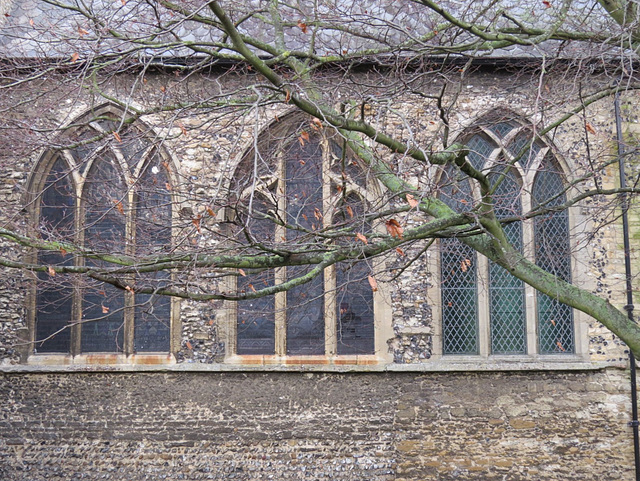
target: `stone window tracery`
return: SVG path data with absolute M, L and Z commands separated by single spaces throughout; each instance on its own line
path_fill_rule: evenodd
M 35 254 L 39 263 L 52 266 L 106 266 L 108 261 L 100 256 L 150 256 L 169 251 L 172 243 L 172 199 L 169 166 L 156 146 L 136 124 L 121 126 L 122 113 L 109 106 L 104 106 L 79 119 L 62 139 L 67 148 L 47 153 L 36 167 L 30 186 L 32 211 L 39 236 L 46 241 L 61 243 L 58 251 L 42 250 Z M 75 355 L 93 353 L 168 353 L 171 349 L 172 301 L 167 296 L 135 293 L 133 288 L 124 290 L 98 280 L 50 271 L 38 274 L 31 306 L 32 339 L 35 354 L 63 353 Z M 170 274 L 162 272 L 130 275 L 130 285 L 160 288 L 168 283 Z M 94 255 L 86 257 L 77 256 L 63 248 L 66 243 L 77 246 Z
M 440 240 L 439 264 L 440 269 L 441 337 L 443 355 L 460 355 L 503 356 L 545 354 L 575 354 L 576 350 L 574 322 L 572 309 L 535 290 L 474 251 L 456 238 Z M 482 169 L 496 186 L 493 195 L 496 217 L 512 221 L 504 225 L 505 234 L 514 247 L 539 266 L 566 281 L 571 281 L 571 264 L 569 217 L 567 209 L 555 212 L 552 208 L 566 203 L 566 185 L 564 173 L 549 147 L 538 140 L 532 143 L 533 133 L 515 121 L 499 121 L 475 128 L 465 141 L 471 150 L 468 158 L 475 168 Z M 472 183 L 451 166 L 442 173 L 440 199 L 458 211 L 470 211 L 477 206 L 479 195 Z M 523 219 L 523 213 L 537 208 L 551 208 L 548 212 L 530 219 Z
M 372 183 L 353 156 L 344 151 L 341 140 L 310 128 L 308 119 L 304 118 L 297 124 L 291 120 L 287 127 L 268 131 L 271 143 L 265 142 L 259 156 L 252 152 L 238 165 L 232 190 L 239 200 L 231 215 L 236 225 L 233 237 L 245 252 L 258 254 L 270 249 L 277 250 L 293 246 L 313 249 L 315 243 L 328 241 L 314 233 L 336 226 L 347 229 L 361 223 L 351 231 L 366 234 L 373 230 L 373 226 L 363 222 L 369 200 L 374 198 Z M 339 263 L 326 269 L 309 282 L 272 296 L 231 303 L 229 354 L 241 356 L 287 357 L 306 356 L 369 356 L 381 353 L 380 339 L 376 337 L 376 297 L 367 278 L 373 267 L 365 261 Z M 272 271 L 264 270 L 243 271 L 232 287 L 241 292 L 250 292 L 258 288 L 279 284 L 306 274 L 316 266 L 289 266 Z M 333 241 L 339 244 L 357 244 L 352 234 Z

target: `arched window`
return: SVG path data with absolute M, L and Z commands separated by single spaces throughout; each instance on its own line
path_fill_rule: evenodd
M 501 267 L 478 255 L 457 237 L 440 241 L 442 349 L 443 355 L 503 355 L 570 354 L 575 352 L 573 313 L 572 309 L 524 284 Z M 494 188 L 493 199 L 497 218 L 511 221 L 503 225 L 505 234 L 513 246 L 539 266 L 566 281 L 571 281 L 571 259 L 569 235 L 569 219 L 567 209 L 555 213 L 551 208 L 561 205 L 566 201 L 564 175 L 550 148 L 539 141 L 532 142 L 533 133 L 515 121 L 498 121 L 476 127 L 464 140 L 471 150 L 468 158 L 475 168 L 485 171 Z M 458 212 L 471 211 L 477 204 L 479 196 L 474 185 L 456 167 L 448 166 L 442 174 L 440 198 Z M 544 213 L 523 221 L 523 214 L 533 209 Z
M 239 251 L 249 254 L 259 254 L 271 251 L 302 250 L 325 249 L 326 243 L 357 246 L 356 232 L 365 235 L 372 232 L 373 227 L 363 219 L 370 201 L 381 202 L 373 179 L 368 178 L 356 159 L 344 149 L 342 140 L 318 128 L 306 117 L 292 116 L 266 130 L 260 138 L 258 151 L 250 151 L 237 167 L 231 191 L 236 200 L 229 217 L 234 220 L 235 231 L 232 236 Z M 325 269 L 310 281 L 275 295 L 232 303 L 228 354 L 243 356 L 365 356 L 383 353 L 377 336 L 375 313 L 378 294 L 374 292 L 368 280 L 373 268 L 367 261 L 338 263 Z M 316 266 L 290 266 L 272 270 L 243 270 L 232 287 L 242 293 L 282 283 L 309 273 Z M 330 239 L 319 234 L 328 231 L 349 233 Z
M 122 113 L 109 106 L 104 106 L 77 120 L 60 141 L 66 148 L 47 153 L 36 167 L 30 182 L 31 205 L 38 233 L 42 239 L 60 244 L 60 250 L 37 252 L 38 263 L 53 266 L 109 266 L 109 261 L 103 256 L 151 256 L 170 251 L 172 240 L 172 196 L 169 164 L 143 126 L 136 123 L 129 125 L 122 123 Z M 70 276 L 50 270 L 38 275 L 31 317 L 35 353 L 117 353 L 166 352 L 170 350 L 171 326 L 171 300 L 164 296 L 135 293 L 137 287 L 161 288 L 169 279 L 168 273 L 132 274 L 128 277 L 129 289 L 123 290 L 98 280 Z M 64 244 L 79 246 L 92 255 L 83 257 L 67 251 Z

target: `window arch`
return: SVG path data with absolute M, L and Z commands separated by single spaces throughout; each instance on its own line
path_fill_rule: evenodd
M 44 240 L 61 243 L 60 251 L 40 251 L 35 254 L 38 262 L 45 265 L 94 266 L 107 265 L 100 255 L 153 255 L 168 251 L 172 243 L 172 192 L 171 170 L 167 158 L 142 124 L 128 122 L 119 109 L 106 104 L 77 120 L 60 141 L 67 147 L 47 153 L 36 166 L 29 183 L 30 204 L 37 233 Z M 34 353 L 65 353 L 74 355 L 86 353 L 118 353 L 169 352 L 171 348 L 172 301 L 168 297 L 136 293 L 134 288 L 123 290 L 98 280 L 76 278 L 51 271 L 39 274 L 35 284 L 30 319 Z M 131 286 L 160 288 L 170 280 L 167 272 L 130 275 Z M 96 255 L 89 258 L 75 256 L 64 249 L 64 243 L 77 245 Z
M 354 232 L 369 234 L 374 227 L 362 221 L 369 205 L 381 199 L 374 178 L 369 178 L 354 156 L 344 149 L 342 140 L 318 127 L 306 117 L 294 114 L 266 129 L 259 139 L 259 150 L 247 153 L 236 169 L 231 189 L 236 201 L 228 217 L 234 220 L 235 230 L 232 236 L 238 248 L 248 253 L 258 253 L 270 249 L 278 250 L 290 245 L 312 249 L 317 245 L 326 243 L 328 239 L 313 234 L 334 226 L 353 233 L 332 240 L 336 243 L 356 243 Z M 231 303 L 230 334 L 228 338 L 228 354 L 242 356 L 324 356 L 386 356 L 378 323 L 381 309 L 380 292 L 374 293 L 367 278 L 374 268 L 365 261 L 340 263 L 329 267 L 309 282 L 273 296 Z M 288 266 L 272 271 L 243 271 L 231 287 L 241 292 L 281 283 L 308 273 L 314 266 Z
M 524 284 L 501 267 L 480 256 L 456 238 L 440 240 L 440 285 L 442 348 L 443 355 L 504 355 L 571 354 L 576 353 L 573 313 L 572 309 Z M 493 198 L 497 218 L 513 220 L 504 226 L 505 234 L 514 247 L 539 266 L 566 281 L 571 281 L 571 263 L 569 219 L 567 210 L 546 213 L 523 221 L 523 213 L 533 209 L 556 207 L 566 202 L 566 184 L 563 172 L 551 149 L 539 140 L 533 140 L 533 134 L 528 128 L 513 120 L 486 121 L 467 135 L 464 142 L 470 149 L 469 160 L 475 168 L 484 170 L 495 187 Z M 454 167 L 448 166 L 441 175 L 441 199 L 457 211 L 470 211 L 480 197 L 474 185 Z

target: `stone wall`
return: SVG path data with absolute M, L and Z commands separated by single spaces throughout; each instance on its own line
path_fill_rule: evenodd
M 148 116 L 143 119 L 157 136 L 176 166 L 177 190 L 184 195 L 184 204 L 197 215 L 225 196 L 233 170 L 242 156 L 252 144 L 257 116 L 260 131 L 287 113 L 287 108 L 268 106 L 256 113 L 252 109 L 232 113 L 228 108 L 205 110 L 178 119 L 173 112 Z M 11 112 L 10 126 L 35 125 L 39 130 L 8 129 L 0 149 L 0 223 L 29 234 L 24 207 L 24 195 L 28 176 L 54 136 L 45 136 L 61 122 L 67 124 L 103 99 L 53 73 L 36 96 L 27 85 L 17 87 L 0 101 L 0 107 Z M 451 114 L 451 138 L 455 138 L 485 113 L 502 108 L 542 125 L 556 118 L 575 103 L 575 85 L 562 81 L 559 72 L 547 72 L 554 90 L 544 89 L 545 97 L 551 100 L 543 118 L 535 113 L 539 95 L 538 76 L 520 72 L 516 77 L 509 71 L 480 71 L 469 77 L 460 87 L 456 107 Z M 426 364 L 432 357 L 438 310 L 432 292 L 437 279 L 433 252 L 428 252 L 390 284 L 389 297 L 393 338 L 388 339 L 396 363 Z M 575 208 L 576 284 L 608 298 L 617 306 L 625 305 L 621 228 L 618 223 L 610 221 L 616 213 L 615 205 L 593 201 Z M 224 71 L 183 77 L 151 70 L 140 84 L 132 74 L 117 75 L 104 82 L 105 94 L 120 99 L 130 98 L 135 105 L 149 106 L 208 97 L 241 88 L 247 81 L 247 75 Z M 610 98 L 589 106 L 586 115 L 594 134 L 585 131 L 580 117 L 568 122 L 548 135 L 549 144 L 568 170 L 580 175 L 589 170 L 584 141 L 588 137 L 591 155 L 609 155 L 614 151 L 615 125 Z M 222 303 L 199 304 L 185 301 L 181 306 L 181 338 L 175 350 L 177 362 L 217 363 L 224 355 Z M 438 116 L 434 101 L 398 96 L 389 108 L 367 106 L 366 114 L 399 138 L 429 146 L 437 138 Z M 3 269 L 0 285 L 0 355 L 5 364 L 20 362 L 21 336 L 28 322 L 24 309 L 29 276 Z M 334 98 L 366 96 L 370 92 L 381 91 L 394 80 L 376 73 L 365 72 L 338 83 L 339 72 L 326 72 L 326 78 L 318 80 Z M 588 331 L 588 353 L 591 360 L 617 363 L 625 359 L 624 346 L 607 330 L 583 315 L 582 322 Z M 409 159 L 393 156 L 388 159 L 411 181 L 428 191 L 433 188 L 434 172 Z M 616 171 L 612 166 L 599 177 L 605 187 L 615 187 Z M 0 240 L 4 254 L 17 260 L 21 253 L 7 241 Z M 407 226 L 422 222 L 421 217 L 408 215 L 400 220 Z M 637 129 L 637 122 L 625 109 L 626 129 Z M 202 219 L 203 228 L 215 230 L 217 218 Z M 211 246 L 211 239 L 202 234 L 197 240 L 203 249 Z M 424 81 L 423 92 L 438 91 L 439 87 Z M 194 230 L 190 219 L 185 219 L 181 228 Z M 625 103 L 636 102 L 634 94 L 626 94 Z M 407 254 L 420 253 L 421 246 L 416 246 Z M 593 89 L 603 79 L 593 77 Z M 636 266 L 638 262 L 634 244 L 632 256 Z M 632 227 L 638 225 L 632 214 Z
M 447 374 L 389 373 L 379 374 L 246 373 L 145 373 L 5 374 L 0 377 L 0 478 L 8 481 L 214 479 L 261 480 L 459 480 L 633 480 L 632 430 L 627 425 L 630 410 L 628 372 L 615 369 L 591 372 Z

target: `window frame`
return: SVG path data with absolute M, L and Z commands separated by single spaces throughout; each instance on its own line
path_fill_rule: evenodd
M 307 355 L 303 354 L 287 354 L 286 341 L 286 292 L 275 293 L 275 354 L 238 354 L 237 349 L 237 303 L 233 301 L 224 302 L 225 350 L 224 363 L 251 366 L 267 366 L 332 365 L 359 366 L 388 364 L 394 360 L 386 342 L 393 337 L 391 305 L 388 287 L 382 282 L 378 284 L 378 290 L 373 292 L 374 350 L 373 354 L 337 354 L 337 341 L 336 265 L 331 265 L 324 270 L 324 354 Z M 280 136 L 276 146 L 270 150 L 270 164 L 277 163 L 276 169 L 278 185 L 285 182 L 285 152 L 292 142 L 298 142 L 295 129 L 302 122 L 308 124 L 310 119 L 306 115 L 295 112 L 279 120 L 277 124 L 266 126 L 259 135 L 257 144 L 259 149 L 263 146 L 260 138 L 271 133 Z M 325 129 L 314 134 L 321 137 L 323 186 L 323 225 L 328 226 L 332 220 L 326 213 L 331 211 L 331 179 L 326 175 L 331 173 L 331 142 L 336 136 L 327 133 Z M 356 193 L 366 203 L 380 202 L 384 198 L 379 183 L 368 174 L 365 189 L 359 191 L 352 188 L 344 194 Z M 255 146 L 251 146 L 240 158 L 236 164 L 236 168 L 249 158 L 253 158 L 255 154 Z M 286 274 L 286 267 L 275 269 L 275 284 L 284 282 Z M 236 283 L 233 277 L 226 281 L 225 289 L 235 293 Z M 278 197 L 278 208 L 284 211 L 286 207 L 285 194 Z M 285 228 L 276 225 L 275 232 L 276 239 L 284 234 Z M 347 149 L 346 156 L 358 162 L 357 156 Z M 228 210 L 222 214 L 222 219 L 226 220 L 233 217 Z M 385 262 L 385 257 L 375 259 L 376 265 L 380 265 Z M 381 232 L 380 225 L 373 225 L 372 230 Z M 358 167 L 365 171 L 360 162 Z
M 464 366 L 482 364 L 487 368 L 502 369 L 513 369 L 514 364 L 522 365 L 533 364 L 542 367 L 548 362 L 555 364 L 570 364 L 578 362 L 589 362 L 588 343 L 588 330 L 589 316 L 572 308 L 573 319 L 574 353 L 540 353 L 539 346 L 537 300 L 536 289 L 524 282 L 526 353 L 518 354 L 491 353 L 491 346 L 489 260 L 478 252 L 477 257 L 477 310 L 478 352 L 474 354 L 444 354 L 442 289 L 439 282 L 434 282 L 432 288 L 428 290 L 427 297 L 433 308 L 433 342 L 432 361 L 443 362 L 445 366 Z M 520 200 L 523 213 L 531 209 L 533 198 L 533 187 L 539 167 L 547 155 L 551 155 L 563 178 L 568 196 L 575 192 L 571 185 L 571 170 L 548 139 L 542 139 L 540 148 L 527 169 L 517 164 L 517 176 L 523 185 Z M 461 137 L 467 141 L 476 135 L 488 136 L 494 146 L 483 168 L 488 172 L 501 156 L 510 160 L 515 157 L 507 148 L 522 134 L 531 132 L 530 126 L 516 118 L 513 114 L 508 114 L 508 122 L 515 127 L 507 134 L 500 138 L 491 128 L 496 122 L 482 120 L 464 131 Z M 534 238 L 534 219 L 522 220 L 523 256 L 535 263 Z M 432 253 L 428 259 L 429 269 L 437 280 L 442 279 L 441 252 L 440 241 L 432 249 Z M 568 236 L 570 242 L 577 237 L 576 226 L 584 222 L 578 206 L 568 208 Z M 583 283 L 587 281 L 577 267 L 585 261 L 580 254 L 573 248 L 570 255 L 572 282 Z M 472 185 L 472 193 L 476 199 L 479 195 L 477 185 Z M 443 174 L 443 169 L 437 175 L 438 180 Z
M 82 289 L 78 282 L 72 281 L 72 300 L 69 350 L 65 352 L 37 352 L 36 325 L 38 279 L 34 277 L 27 292 L 26 301 L 26 311 L 29 346 L 27 364 L 124 364 L 128 363 L 161 364 L 173 364 L 176 360 L 175 354 L 180 348 L 180 299 L 170 298 L 169 350 L 165 351 L 151 351 L 135 352 L 134 346 L 135 322 L 135 293 L 128 291 L 123 292 L 124 300 L 123 327 L 123 349 L 118 351 L 82 352 Z M 137 160 L 134 171 L 130 173 L 126 158 L 121 149 L 106 145 L 94 148 L 78 163 L 70 149 L 54 150 L 48 148 L 32 168 L 23 201 L 32 225 L 38 226 L 41 216 L 41 200 L 48 177 L 57 160 L 61 158 L 69 170 L 71 188 L 74 193 L 74 243 L 84 245 L 84 228 L 87 178 L 96 162 L 100 162 L 100 154 L 107 150 L 113 154 L 120 176 L 125 172 L 135 179 L 157 156 L 168 166 L 165 170 L 166 179 L 172 187 L 168 192 L 172 202 L 171 217 L 176 220 L 177 211 L 175 207 L 180 200 L 180 196 L 173 187 L 177 184 L 175 176 L 176 168 L 174 161 L 148 134 L 154 131 L 140 120 L 126 125 L 128 131 L 134 130 L 145 143 L 143 156 Z M 79 127 L 70 127 L 65 133 L 65 137 L 86 125 L 98 133 L 110 135 L 96 120 L 108 116 L 116 120 L 128 118 L 121 109 L 111 104 L 104 104 L 74 118 L 71 125 L 78 123 Z M 134 212 L 128 208 L 125 224 L 126 253 L 132 253 L 136 221 Z M 26 256 L 29 262 L 38 263 L 38 250 L 33 248 Z M 129 206 L 133 206 L 136 194 L 133 189 L 128 189 L 126 194 Z M 83 265 L 84 259 L 75 260 L 74 265 Z M 175 237 L 175 227 L 173 225 L 170 236 Z

